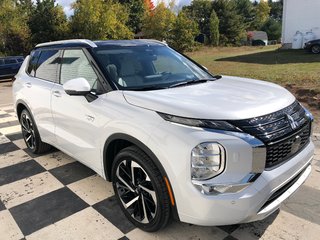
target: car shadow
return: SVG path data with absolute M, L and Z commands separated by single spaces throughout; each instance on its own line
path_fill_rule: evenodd
M 246 236 L 246 238 L 251 239 L 260 239 L 264 234 L 268 227 L 273 224 L 274 221 L 277 217 L 280 212 L 280 210 L 279 209 L 266 218 L 262 220 L 250 223 L 240 224 L 238 228 L 234 231 L 232 235 L 237 238 L 237 236 Z
M 304 50 L 290 50 L 276 49 L 278 50 L 266 51 L 261 52 L 229 57 L 217 59 L 214 61 L 242 62 L 240 63 L 251 63 L 269 65 L 280 64 L 284 64 L 307 63 L 320 63 L 320 54 L 313 54 L 309 53 Z

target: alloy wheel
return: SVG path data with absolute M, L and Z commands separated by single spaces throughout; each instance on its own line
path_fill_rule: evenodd
M 29 149 L 34 149 L 36 145 L 36 139 L 35 135 L 34 126 L 31 119 L 30 118 L 27 114 L 23 113 L 21 116 L 21 120 L 22 132 L 24 139 Z
M 320 45 L 316 45 L 312 47 L 312 51 L 315 55 L 316 54 L 320 53 Z
M 115 182 L 117 193 L 125 209 L 131 216 L 135 220 L 141 223 L 146 224 L 150 223 L 154 218 L 157 212 L 157 197 L 154 186 L 149 176 L 142 166 L 137 163 L 137 162 L 129 160 L 124 160 L 117 166 Z

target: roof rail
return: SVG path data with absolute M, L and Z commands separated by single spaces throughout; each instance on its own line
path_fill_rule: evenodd
M 164 45 L 168 46 L 166 45 L 168 45 L 166 41 L 165 40 L 161 41 L 153 39 L 139 39 L 137 40 L 142 40 L 151 42 L 158 43 Z
M 86 44 L 92 47 L 97 47 L 97 45 L 93 42 L 91 40 L 83 39 L 71 39 L 69 40 L 64 40 L 56 41 L 41 43 L 36 45 L 37 49 L 39 47 L 43 47 L 48 46 L 61 44 L 74 43 L 81 43 Z

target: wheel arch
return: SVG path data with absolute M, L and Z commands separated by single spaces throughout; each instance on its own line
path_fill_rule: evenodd
M 19 122 L 20 120 L 20 116 L 22 112 L 24 109 L 28 110 L 31 115 L 31 117 L 33 117 L 30 109 L 28 106 L 28 104 L 22 100 L 18 100 L 16 103 L 16 111 Z
M 124 148 L 129 146 L 134 145 L 141 149 L 146 155 L 150 157 L 154 164 L 156 165 L 163 177 L 167 179 L 169 186 L 167 186 L 168 190 L 172 192 L 174 204 L 170 204 L 172 211 L 172 215 L 175 220 L 179 221 L 179 218 L 177 210 L 176 203 L 170 180 L 166 173 L 166 172 L 161 163 L 157 157 L 146 145 L 136 138 L 126 134 L 122 133 L 115 133 L 108 138 L 105 143 L 103 150 L 103 165 L 105 176 L 108 181 L 111 181 L 111 174 L 112 164 L 116 154 Z M 116 143 L 124 144 L 119 148 L 117 149 Z
M 126 147 L 133 145 L 137 146 L 139 148 L 149 156 L 158 168 L 160 171 L 162 175 L 167 177 L 167 175 L 162 165 L 154 153 L 143 143 L 139 140 L 129 135 L 121 133 L 116 133 L 112 135 L 106 140 L 103 150 L 103 162 L 106 179 L 111 182 L 111 169 L 114 158 L 119 151 Z M 122 144 L 122 146 L 116 146 L 116 144 Z

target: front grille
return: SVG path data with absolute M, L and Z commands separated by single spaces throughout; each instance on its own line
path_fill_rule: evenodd
M 266 168 L 270 168 L 282 163 L 302 150 L 308 144 L 311 131 L 311 123 L 310 119 L 306 114 L 302 106 L 296 101 L 293 104 L 279 111 L 266 115 L 249 119 L 232 121 L 230 122 L 245 132 L 261 140 L 266 145 L 267 151 Z
M 308 144 L 310 135 L 310 124 L 307 124 L 297 132 L 281 141 L 270 144 L 267 145 L 267 155 L 266 168 L 270 168 L 275 166 L 287 160 L 292 157 L 298 153 Z

